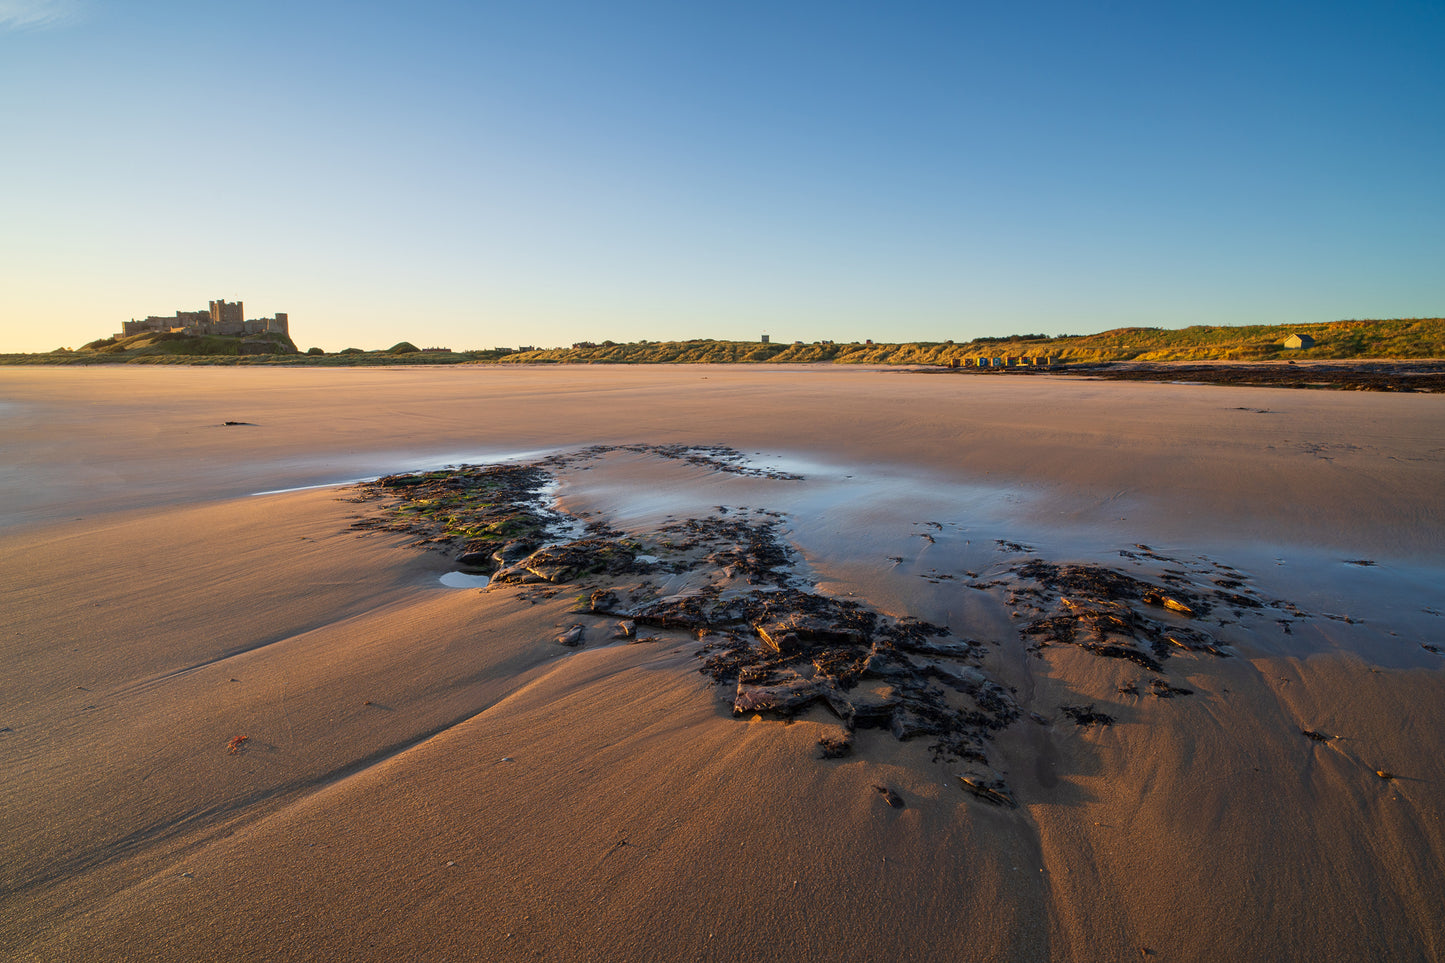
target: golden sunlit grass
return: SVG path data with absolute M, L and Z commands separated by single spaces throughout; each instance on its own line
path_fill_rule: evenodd
M 775 343 L 710 340 L 615 342 L 523 351 L 505 347 L 482 350 L 419 349 L 405 340 L 386 350 L 368 351 L 352 348 L 329 354 L 316 349 L 299 355 L 290 344 L 274 346 L 278 353 L 246 354 L 238 338 L 145 334 L 123 339 L 103 338 L 77 350 L 61 349 L 46 354 L 0 355 L 0 364 L 87 364 L 124 362 L 186 364 L 351 365 L 491 363 L 690 364 L 703 363 L 832 363 L 894 365 L 947 365 L 979 357 L 1050 357 L 1069 363 L 1128 361 L 1155 362 L 1445 358 L 1445 318 L 1356 320 L 1297 325 L 1194 326 L 1182 329 L 1127 327 L 1086 335 L 1045 336 L 1028 334 L 981 338 L 966 342 L 852 343 L 811 342 Z M 1284 340 L 1294 333 L 1314 338 L 1314 347 L 1287 350 Z

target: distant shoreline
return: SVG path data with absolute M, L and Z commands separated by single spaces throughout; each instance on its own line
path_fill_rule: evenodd
M 996 373 L 1001 369 L 1116 364 L 1157 365 L 1351 362 L 1441 362 L 1445 357 L 1445 318 L 1400 318 L 1285 325 L 1201 325 L 1184 328 L 1126 327 L 1090 334 L 1015 334 L 974 338 L 968 341 L 918 341 L 908 342 L 771 340 L 765 333 L 756 342 L 712 339 L 577 342 L 568 347 L 499 347 L 458 350 L 399 342 L 382 351 L 348 347 L 333 353 L 314 346 L 303 350 L 289 339 L 271 344 L 272 351 L 245 339 L 149 333 L 99 339 L 77 349 L 61 348 L 42 354 L 0 354 L 0 365 L 141 363 L 145 364 L 329 366 L 500 364 L 836 364 L 973 369 L 975 373 Z M 1277 383 L 1299 384 L 1301 379 L 1283 372 Z M 1371 371 L 1370 378 L 1380 384 L 1381 371 Z M 1106 373 L 1106 377 L 1146 377 Z
M 1038 375 L 1050 373 L 1129 381 L 1176 382 L 1253 387 L 1440 393 L 1445 392 L 1445 360 L 1418 360 L 1381 359 L 1360 361 L 1270 362 L 1118 362 L 1072 365 L 1062 369 L 1000 369 L 1012 373 Z M 994 373 L 988 369 L 975 369 L 973 373 L 983 375 Z
M 335 368 L 506 366 L 520 368 L 600 366 L 621 367 L 661 366 L 668 367 L 719 365 L 742 367 L 778 366 L 859 368 L 876 367 L 899 373 L 917 373 L 979 377 L 1083 377 L 1113 380 L 1192 383 L 1234 386 L 1396 392 L 1445 393 L 1445 358 L 1416 359 L 1385 358 L 1239 362 L 1234 360 L 1062 362 L 1049 366 L 961 367 L 913 362 L 861 361 L 675 361 L 671 362 L 514 360 L 481 360 L 451 355 L 391 355 L 379 352 L 361 355 L 205 356 L 166 355 L 135 358 L 68 358 L 45 354 L 0 355 L 0 367 L 65 367 L 150 365 L 192 367 L 221 366 Z

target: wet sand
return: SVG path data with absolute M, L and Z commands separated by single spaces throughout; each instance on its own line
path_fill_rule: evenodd
M 1445 828 L 1441 821 L 1445 695 L 1442 571 L 1445 406 L 1435 397 L 1031 378 L 959 379 L 851 368 L 590 368 L 240 371 L 204 369 L 0 370 L 0 776 L 0 949 L 18 959 L 966 959 L 1440 959 L 1445 956 Z M 573 593 L 520 586 L 449 590 L 450 554 L 411 547 L 409 535 L 350 527 L 370 506 L 332 488 L 253 494 L 508 455 L 636 443 L 728 446 L 802 481 L 742 477 L 632 451 L 558 472 L 559 507 L 640 534 L 674 518 L 773 510 L 806 578 L 821 591 L 941 625 L 987 650 L 982 669 L 1012 689 L 1025 715 L 990 739 L 990 762 L 1007 775 L 1019 808 L 997 808 L 968 795 L 923 741 L 860 730 L 851 756 L 820 761 L 816 739 L 838 722 L 817 708 L 792 721 L 733 712 L 724 692 L 699 671 L 698 641 L 679 631 L 650 644 L 554 641 L 576 618 Z M 1145 576 L 1231 566 L 1262 599 L 1292 605 L 1210 628 L 1230 657 L 1186 653 L 1168 660 L 1168 681 L 1192 693 L 1166 699 L 1118 691 L 1151 672 L 1065 644 L 1029 652 L 1013 568 L 1027 558 L 1105 565 Z M 1114 717 L 1113 725 L 1078 726 L 1060 707 L 1090 704 Z

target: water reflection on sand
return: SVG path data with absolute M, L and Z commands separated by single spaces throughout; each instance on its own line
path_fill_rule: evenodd
M 832 594 L 864 596 L 883 611 L 904 612 L 956 628 L 1008 630 L 1008 612 L 967 585 L 995 578 L 1028 556 L 1088 563 L 1149 575 L 1181 570 L 1179 566 L 1229 565 L 1247 573 L 1258 593 L 1297 605 L 1308 617 L 1247 634 L 1248 647 L 1263 654 L 1294 655 L 1343 650 L 1390 667 L 1436 666 L 1442 657 L 1426 648 L 1445 631 L 1445 568 L 1411 559 L 1353 559 L 1331 547 L 1262 543 L 1215 530 L 1200 530 L 1198 540 L 1185 540 L 1174 530 L 1167 539 L 1138 542 L 1139 528 L 1128 524 L 1128 514 L 1148 515 L 1138 497 L 1109 504 L 1108 518 L 1065 504 L 1058 492 L 964 482 L 888 465 L 837 465 L 800 455 L 751 452 L 750 465 L 804 476 L 800 482 L 711 471 L 638 453 L 613 453 L 562 475 L 558 504 L 581 517 L 604 518 L 623 530 L 641 532 L 672 519 L 761 510 L 779 513 L 785 535 L 803 557 L 810 579 Z M 1142 543 L 1170 565 L 1133 557 Z

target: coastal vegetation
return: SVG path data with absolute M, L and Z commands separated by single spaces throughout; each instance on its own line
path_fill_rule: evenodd
M 876 343 L 823 341 L 782 343 L 711 340 L 580 343 L 567 348 L 498 348 L 456 351 L 446 348 L 419 348 L 405 340 L 383 350 L 344 349 L 333 354 L 311 349 L 301 354 L 285 335 L 273 334 L 244 338 L 147 333 L 127 338 L 105 338 L 76 349 L 61 348 L 48 353 L 0 355 L 2 364 L 95 364 L 99 363 L 325 365 L 505 363 L 559 364 L 820 363 L 945 366 L 977 357 L 1048 357 L 1063 363 L 1320 360 L 1359 359 L 1416 359 L 1445 357 L 1445 317 L 1378 320 L 1347 320 L 1316 324 L 1195 326 L 1179 329 L 1128 326 L 1093 334 L 1052 336 L 1032 334 L 981 337 L 968 341 Z M 1307 336 L 1315 341 L 1311 347 L 1291 349 L 1284 344 L 1291 335 Z
M 1182 329 L 1131 327 L 1084 335 L 1022 334 L 952 342 L 872 343 L 794 342 L 790 344 L 700 340 L 676 342 L 601 343 L 515 353 L 501 359 L 507 362 L 576 363 L 719 363 L 742 362 L 803 363 L 823 362 L 898 365 L 944 365 L 979 357 L 1054 357 L 1066 363 L 1093 363 L 1126 361 L 1246 361 L 1445 357 L 1445 318 L 1425 319 L 1354 320 L 1302 325 L 1195 326 Z M 1284 340 L 1295 334 L 1313 337 L 1313 348 L 1287 349 Z

